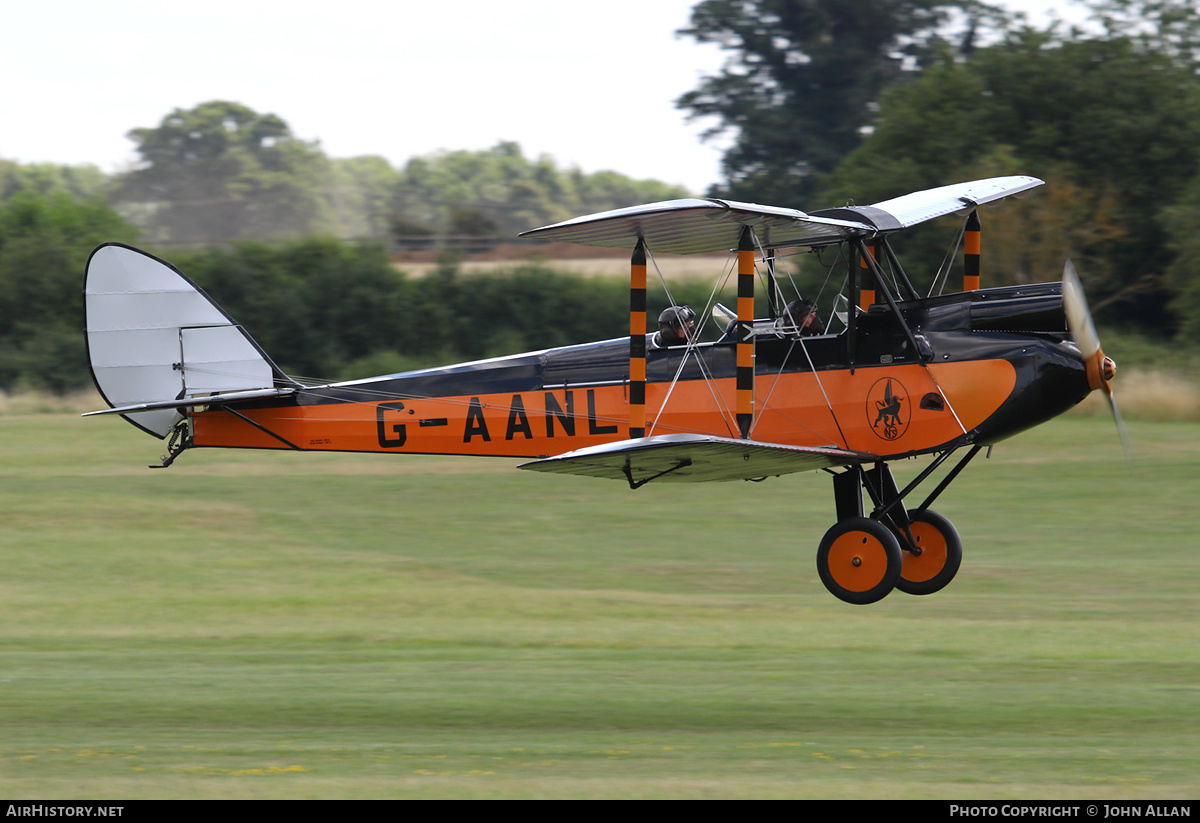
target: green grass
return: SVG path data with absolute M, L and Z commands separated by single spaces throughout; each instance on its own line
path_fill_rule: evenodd
M 833 516 L 831 483 L 818 473 L 764 482 L 628 489 L 617 483 L 519 473 L 508 460 L 269 453 L 195 450 L 164 472 L 150 470 L 163 446 L 119 420 L 9 413 L 0 426 L 0 793 L 38 798 L 590 797 L 1194 798 L 1200 788 L 1200 520 L 1195 511 L 1200 424 L 1130 423 L 1136 456 L 1126 465 L 1109 422 L 1071 415 L 996 447 L 991 460 L 978 459 L 935 506 L 957 523 L 966 548 L 962 571 L 947 590 L 924 599 L 895 593 L 872 607 L 843 605 L 821 587 L 812 557 Z M 896 467 L 907 478 L 923 464 L 912 460 Z

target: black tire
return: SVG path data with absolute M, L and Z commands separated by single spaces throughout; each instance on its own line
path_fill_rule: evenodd
M 913 595 L 928 595 L 941 590 L 952 581 L 960 568 L 962 557 L 962 543 L 956 528 L 947 518 L 931 510 L 909 512 L 913 535 L 921 552 L 919 556 L 908 550 L 903 551 L 903 561 L 901 575 L 895 586 L 901 591 Z M 906 536 L 900 539 L 901 546 L 907 546 L 908 540 Z
M 822 582 L 835 597 L 852 604 L 867 604 L 876 602 L 890 593 L 898 581 L 903 563 L 903 558 L 899 543 L 894 534 L 879 522 L 866 518 L 857 517 L 843 520 L 831 528 L 822 539 L 817 554 L 817 568 Z

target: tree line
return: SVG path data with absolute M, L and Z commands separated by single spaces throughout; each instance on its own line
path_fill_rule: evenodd
M 1042 177 L 1049 185 L 1018 204 L 982 212 L 985 263 L 994 283 L 1050 280 L 1061 276 L 1064 258 L 1074 258 L 1103 320 L 1195 338 L 1200 329 L 1200 11 L 1194 0 L 1081 0 L 1091 22 L 1076 28 L 1055 22 L 1039 27 L 980 0 L 865 0 L 851 4 L 831 0 L 702 0 L 683 35 L 727 49 L 727 66 L 678 100 L 683 108 L 733 139 L 724 160 L 725 180 L 711 193 L 809 209 L 852 202 L 866 204 L 960 180 L 1017 173 Z M 896 241 L 914 279 L 930 283 L 947 245 L 947 227 L 935 223 L 901 235 Z
M 169 260 L 217 301 L 289 375 L 321 381 L 350 379 L 627 335 L 629 284 L 621 279 L 587 278 L 532 262 L 465 277 L 452 257 L 427 276 L 413 277 L 395 265 L 383 243 L 355 243 L 316 237 L 277 243 L 251 241 L 172 253 Z M 50 197 L 25 193 L 0 206 L 0 389 L 69 392 L 92 384 L 87 364 L 82 299 L 83 265 L 94 246 L 107 241 L 133 241 L 137 232 L 105 206 L 60 194 Z M 709 296 L 710 283 L 673 287 L 676 300 L 703 307 Z M 649 307 L 653 315 L 667 306 L 666 297 L 656 296 Z
M 738 0 L 701 0 L 682 34 L 729 50 L 727 67 L 678 100 L 680 107 L 732 137 L 722 181 L 708 194 L 809 210 L 853 202 L 864 204 L 960 180 L 1012 173 L 1036 174 L 1050 184 L 1023 200 L 983 212 L 985 274 L 990 284 L 1057 279 L 1067 256 L 1076 260 L 1101 320 L 1163 336 L 1196 337 L 1200 324 L 1200 13 L 1192 0 L 1083 0 L 1093 14 L 1089 27 L 1034 26 L 979 0 Z M 619 335 L 624 325 L 625 287 L 527 268 L 467 280 L 448 265 L 435 277 L 410 279 L 388 263 L 389 252 L 442 235 L 500 238 L 575 215 L 688 194 L 659 182 L 559 168 L 550 157 L 526 158 L 515 143 L 414 158 L 397 170 L 381 157 L 328 158 L 316 144 L 297 139 L 281 117 L 214 100 L 130 132 L 141 162 L 114 176 L 92 168 L 0 162 L 0 388 L 24 385 L 66 389 L 85 383 L 79 291 L 83 261 L 97 242 L 120 239 L 158 250 L 205 286 L 280 362 L 303 375 L 341 377 Z M 912 279 L 929 284 L 957 227 L 938 220 L 895 238 Z
M 349 244 L 330 239 L 308 239 L 285 244 L 241 243 L 229 249 L 211 249 L 179 255 L 173 262 L 220 303 L 289 374 L 320 380 L 349 379 L 615 337 L 628 333 L 628 283 L 619 278 L 588 278 L 557 271 L 538 263 L 521 263 L 496 271 L 464 275 L 451 259 L 426 276 L 414 277 L 393 265 L 381 245 Z M 708 283 L 699 288 L 683 289 L 679 298 L 704 302 Z
M 435 277 L 413 280 L 390 264 L 390 254 L 400 247 L 430 247 L 443 234 L 499 241 L 524 230 L 588 212 L 687 195 L 682 189 L 655 181 L 639 181 L 609 170 L 593 173 L 561 168 L 549 156 L 527 159 L 517 144 L 504 141 L 485 151 L 449 151 L 412 159 L 400 170 L 378 157 L 328 159 L 316 145 L 297 139 L 280 117 L 260 114 L 240 104 L 216 101 L 169 114 L 158 127 L 131 131 L 142 161 L 128 172 L 107 176 L 95 168 L 0 162 L 0 389 L 24 388 L 69 391 L 89 384 L 80 293 L 84 261 L 95 246 L 106 241 L 133 243 L 157 251 L 204 287 L 286 368 L 298 374 L 337 379 L 569 343 L 621 334 L 627 326 L 625 288 L 531 267 L 463 280 L 449 263 Z
M 576 168 L 562 168 L 548 155 L 528 159 L 518 144 L 505 140 L 483 151 L 446 151 L 411 159 L 399 170 L 380 156 L 329 158 L 317 143 L 299 139 L 281 117 L 228 101 L 210 101 L 189 109 L 172 110 L 156 127 L 136 128 L 129 132 L 139 160 L 127 170 L 108 176 L 93 167 L 24 166 L 0 159 L 0 202 L 23 190 L 101 199 L 137 229 L 143 243 L 184 249 L 242 240 L 286 241 L 315 235 L 393 244 L 441 235 L 512 238 L 521 231 L 584 213 L 687 195 L 684 189 L 652 180 L 636 180 L 612 171 L 586 173 Z

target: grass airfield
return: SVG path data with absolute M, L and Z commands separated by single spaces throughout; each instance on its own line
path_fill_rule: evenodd
M 1200 423 L 1129 423 L 1136 455 L 1126 465 L 1110 421 L 1073 415 L 1026 433 L 978 458 L 934 506 L 957 524 L 966 549 L 962 569 L 951 587 L 927 598 L 894 593 L 874 606 L 847 606 L 824 591 L 813 564 L 817 543 L 834 518 L 831 483 L 820 473 L 748 483 L 628 488 L 613 482 L 518 473 L 507 460 L 192 450 L 165 471 L 150 471 L 164 445 L 115 418 L 81 419 L 72 414 L 5 414 L 0 426 L 0 791 L 13 798 L 230 798 L 755 797 L 1010 799 L 1194 799 L 1200 791 L 1200 523 L 1196 508 Z M 895 466 L 902 482 L 925 464 L 910 460 Z

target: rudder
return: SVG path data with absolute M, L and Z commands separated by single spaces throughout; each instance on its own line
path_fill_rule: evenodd
M 90 368 L 96 385 L 106 402 L 114 408 L 147 403 L 182 400 L 217 393 L 268 389 L 298 385 L 280 371 L 249 335 L 206 294 L 179 270 L 147 252 L 119 243 L 105 243 L 93 250 L 87 264 L 84 293 L 86 338 Z M 184 417 L 180 407 L 122 413 L 133 425 L 164 439 Z

